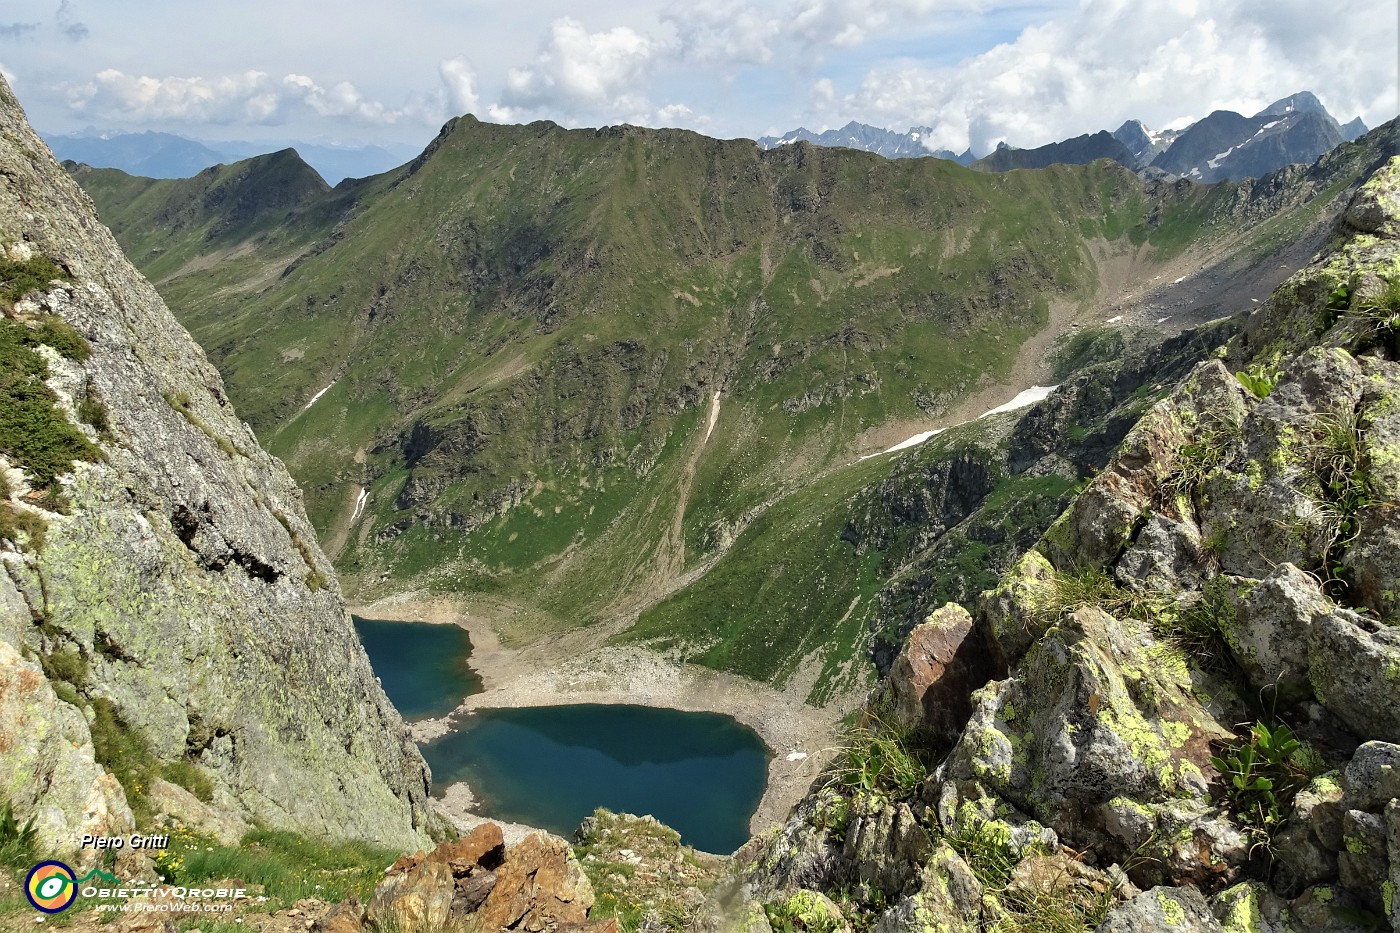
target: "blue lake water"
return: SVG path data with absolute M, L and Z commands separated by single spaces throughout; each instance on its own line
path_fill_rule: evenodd
M 457 625 L 377 620 L 352 617 L 361 641 L 388 697 L 405 719 L 410 721 L 443 716 L 457 708 L 466 697 L 482 691 L 482 681 L 468 664 L 472 646 L 468 633 Z
M 729 716 L 626 705 L 575 705 L 567 706 L 483 710 L 462 719 L 461 729 L 421 746 L 438 788 L 464 780 L 478 799 L 477 812 L 544 828 L 567 837 L 596 808 L 654 816 L 678 831 L 685 843 L 712 853 L 730 853 L 748 839 L 748 823 L 766 786 L 769 753 L 758 735 Z

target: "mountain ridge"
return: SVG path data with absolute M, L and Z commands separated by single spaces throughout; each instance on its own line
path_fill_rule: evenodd
M 310 515 L 362 600 L 411 582 L 439 593 L 468 592 L 509 612 L 505 636 L 522 640 L 581 626 L 610 631 L 709 567 L 771 503 L 843 466 L 891 422 L 929 425 L 986 382 L 1008 378 L 1028 340 L 1048 325 L 1052 295 L 1064 314 L 1114 299 L 1097 293 L 1106 270 L 1168 268 L 1191 243 L 1232 258 L 1227 283 L 1191 291 L 1202 305 L 1261 274 L 1258 257 L 1292 242 L 1346 183 L 1360 148 L 1317 177 L 1296 169 L 1260 184 L 1209 187 L 1143 180 L 1113 163 L 992 176 L 937 160 L 900 160 L 798 144 L 760 153 L 747 143 L 627 127 L 567 131 L 546 122 L 511 128 L 458 118 L 410 165 L 380 178 L 345 184 L 245 237 L 209 238 L 210 225 L 174 236 L 151 225 L 153 204 L 203 197 L 191 182 L 154 182 L 139 201 L 128 197 L 134 182 L 109 172 L 80 170 L 80 177 L 136 262 L 148 271 L 227 372 L 245 415 L 306 486 Z M 713 664 L 780 681 L 793 669 L 779 651 L 750 659 L 712 654 Z M 864 627 L 871 611 L 864 600 L 842 625 Z M 806 620 L 813 632 L 841 617 L 853 594 L 833 616 Z

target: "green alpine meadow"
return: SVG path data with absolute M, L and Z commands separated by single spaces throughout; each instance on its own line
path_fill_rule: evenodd
M 907 600 L 879 596 L 924 545 L 896 534 L 859 542 L 846 530 L 875 488 L 901 484 L 918 471 L 875 454 L 917 432 L 974 418 L 1032 382 L 1058 380 L 1100 357 L 1229 312 L 1248 290 L 1264 295 L 1373 156 L 1374 143 L 1344 145 L 1310 170 L 1288 170 L 1269 184 L 1145 181 L 1112 161 L 990 174 L 935 159 L 898 159 L 800 144 L 763 152 L 746 140 L 714 140 L 688 131 L 488 124 L 467 116 L 451 120 L 417 160 L 391 172 L 330 187 L 290 149 L 171 181 L 69 165 L 123 245 L 219 368 L 240 414 L 303 488 L 307 513 L 351 596 L 360 602 L 403 591 L 467 598 L 515 646 L 586 627 L 591 642 L 645 643 L 674 657 L 779 685 L 805 669 L 812 703 L 867 685 L 870 631 L 893 645 L 915 614 Z M 1046 521 L 1092 464 L 1059 463 L 1034 481 L 998 465 L 982 494 L 990 511 L 1022 510 Z M 944 595 L 972 595 L 1039 533 L 1028 530 L 962 548 Z M 1168 326 L 1103 327 L 1131 289 L 1189 278 Z M 975 440 L 962 428 L 905 457 L 930 463 Z

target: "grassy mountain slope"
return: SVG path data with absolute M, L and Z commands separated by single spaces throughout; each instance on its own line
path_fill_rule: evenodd
M 713 621 L 719 639 L 696 660 L 765 679 L 780 678 L 839 633 L 814 626 L 842 608 L 841 628 L 862 625 L 845 584 L 824 597 L 812 574 L 846 575 L 867 600 L 879 582 L 876 564 L 855 562 L 826 501 L 843 501 L 888 471 L 888 458 L 844 469 L 878 426 L 937 420 L 978 386 L 1008 379 L 1023 343 L 1048 325 L 1051 307 L 1087 307 L 1111 299 L 1100 279 L 1104 256 L 1150 268 L 1204 244 L 1269 252 L 1270 224 L 1318 210 L 1355 174 L 1351 163 L 1261 186 L 1146 185 L 1112 162 L 986 176 L 937 159 L 889 161 L 864 153 L 796 146 L 761 153 L 749 141 L 716 141 L 689 132 L 487 125 L 466 117 L 451 122 L 418 160 L 396 171 L 329 190 L 290 151 L 211 170 L 191 180 L 151 182 L 79 167 L 76 174 L 126 247 L 220 367 L 243 414 L 305 488 L 308 512 L 351 586 L 365 595 L 411 586 L 475 595 L 513 608 L 508 638 L 603 622 L 607 635 L 686 583 L 683 616 Z M 724 623 L 723 600 L 766 601 L 766 588 L 706 582 L 703 573 L 740 536 L 767 528 L 776 543 L 752 568 L 832 606 L 805 621 L 798 605 L 776 598 L 770 618 Z M 754 640 L 802 646 L 799 653 L 752 651 Z M 654 612 L 641 617 L 645 634 L 669 624 Z M 790 567 L 772 563 L 792 543 Z

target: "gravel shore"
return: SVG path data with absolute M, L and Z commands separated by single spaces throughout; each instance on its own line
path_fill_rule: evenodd
M 799 672 L 783 690 L 703 667 L 676 662 L 643 648 L 589 645 L 590 632 L 574 632 L 520 649 L 503 646 L 486 618 L 465 612 L 449 601 L 404 594 L 350 609 L 361 617 L 460 625 L 469 632 L 473 645 L 471 666 L 483 679 L 484 689 L 446 717 L 410 724 L 414 740 L 424 742 L 453 730 L 456 718 L 478 709 L 597 703 L 631 704 L 729 715 L 755 731 L 773 753 L 765 793 L 749 824 L 752 834 L 782 822 L 830 758 L 839 740 L 840 718 L 860 701 L 859 696 L 818 710 L 802 702 L 811 686 Z M 453 785 L 454 804 L 446 809 L 458 825 L 484 816 L 473 811 L 465 785 Z

